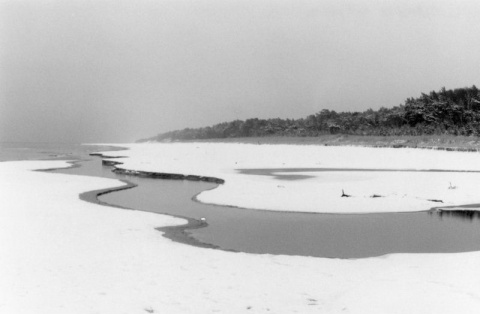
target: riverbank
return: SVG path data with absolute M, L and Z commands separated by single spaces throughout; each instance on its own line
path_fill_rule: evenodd
M 0 162 L 0 186 L 2 205 L 0 209 L 0 295 L 0 312 L 11 313 L 205 313 L 215 312 L 224 313 L 290 313 L 294 312 L 307 313 L 469 313 L 480 309 L 480 268 L 480 253 L 442 254 L 397 254 L 374 258 L 347 260 L 233 253 L 182 245 L 164 238 L 155 228 L 183 224 L 184 220 L 161 215 L 101 206 L 81 201 L 77 196 L 85 191 L 124 186 L 122 181 L 30 171 L 35 169 L 64 167 L 69 164 L 60 161 L 36 162 Z
M 195 199 L 204 203 L 264 210 L 329 213 L 363 213 L 424 211 L 434 207 L 480 203 L 476 188 L 480 183 L 480 160 L 478 153 L 409 149 L 322 146 L 314 145 L 272 145 L 217 143 L 154 143 L 126 145 L 130 150 L 121 153 L 126 156 L 116 167 L 122 171 L 146 173 L 172 173 L 187 176 L 214 177 L 226 182 L 215 189 L 201 193 Z M 254 174 L 254 169 L 275 168 L 273 175 Z M 250 174 L 244 174 L 250 168 Z
M 169 216 L 186 220 L 188 223 L 179 225 L 162 227 L 157 228 L 165 238 L 181 243 L 204 248 L 214 248 L 218 249 L 219 247 L 199 241 L 199 240 L 191 236 L 190 232 L 188 231 L 209 226 L 207 222 L 183 216 L 173 214 L 169 214 Z M 111 193 L 118 192 L 138 187 L 138 185 L 129 181 L 124 179 L 119 180 L 125 184 L 123 186 L 96 190 L 88 191 L 80 194 L 79 198 L 84 201 L 105 206 L 129 210 L 138 210 L 140 209 L 116 205 L 101 201 L 98 197 Z M 78 160 L 76 161 L 68 161 L 69 167 L 54 168 L 34 170 L 54 173 L 58 170 L 64 169 L 81 168 L 82 166 L 82 160 Z M 122 163 L 109 160 L 102 160 L 102 165 L 113 166 Z M 144 173 L 139 173 L 123 172 L 126 174 L 144 177 L 152 177 L 148 174 Z M 167 175 L 160 177 L 166 179 L 181 179 L 181 178 L 174 176 Z M 90 153 L 89 156 L 103 157 L 103 155 L 99 153 Z M 92 175 L 95 173 L 90 170 L 82 175 Z M 194 181 L 202 181 L 203 178 L 195 178 Z M 126 148 L 113 147 L 111 148 L 117 150 Z M 211 178 L 205 178 L 205 181 L 209 182 Z M 110 157 L 114 159 L 126 157 Z M 101 174 L 97 173 L 96 177 L 101 177 Z M 115 176 L 107 178 L 113 178 L 118 179 Z M 153 176 L 153 178 L 159 178 L 158 176 Z
M 386 213 L 359 215 L 308 214 L 291 212 L 282 214 L 277 212 L 211 205 L 191 201 L 192 196 L 219 185 L 203 182 L 197 177 L 192 183 L 187 180 L 192 177 L 165 174 L 113 171 L 109 160 L 94 158 L 89 161 L 75 162 L 78 167 L 53 170 L 59 173 L 96 176 L 116 179 L 128 183 L 124 188 L 117 188 L 81 193 L 81 199 L 104 205 L 109 204 L 119 208 L 140 210 L 182 218 L 188 217 L 188 224 L 175 227 L 160 228 L 164 237 L 186 244 L 257 254 L 272 254 L 310 256 L 334 258 L 364 258 L 395 253 L 448 253 L 478 251 L 480 235 L 479 221 L 474 218 L 478 212 L 452 211 L 405 213 Z M 267 169 L 263 170 L 240 171 L 243 174 L 275 175 L 278 180 L 289 180 L 296 179 L 302 175 L 290 175 L 286 169 Z M 343 169 L 328 169 L 328 171 L 343 171 Z M 120 193 L 108 193 L 120 190 L 124 190 Z M 285 174 L 274 174 L 283 170 Z M 98 166 L 103 162 L 107 167 Z M 200 228 L 208 224 L 208 228 Z M 128 189 L 135 185 L 135 189 Z
M 210 139 L 203 139 L 178 142 L 181 143 L 193 143 L 197 142 L 204 143 L 234 143 L 247 144 L 300 145 L 341 146 L 355 146 L 366 147 L 389 148 L 412 148 L 455 151 L 463 151 L 476 152 L 480 151 L 480 138 L 471 136 L 433 135 L 411 136 L 367 136 L 353 135 L 338 134 L 334 135 L 324 135 L 316 137 L 283 137 L 279 136 L 257 137 L 232 138 Z
M 158 227 L 157 230 L 161 232 L 164 237 L 173 241 L 198 247 L 205 248 L 220 249 L 217 246 L 201 242 L 190 235 L 188 231 L 200 228 L 203 228 L 209 226 L 207 222 L 186 217 L 183 217 L 176 215 L 169 214 L 170 217 L 186 220 L 186 224 L 172 226 Z M 79 198 L 84 201 L 105 206 L 128 210 L 137 210 L 137 209 L 118 206 L 101 201 L 98 197 L 106 194 L 113 193 L 137 187 L 137 185 L 126 180 L 121 180 L 125 185 L 120 187 L 95 190 L 85 192 L 80 194 Z

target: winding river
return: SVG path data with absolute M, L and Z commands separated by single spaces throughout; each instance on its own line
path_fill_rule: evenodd
M 108 147 L 93 147 L 83 146 L 74 151 L 52 147 L 42 152 L 35 150 L 35 158 L 43 154 L 45 158 L 77 159 L 76 167 L 53 171 L 59 173 L 95 176 L 126 180 L 138 186 L 120 191 L 104 194 L 98 197 L 100 202 L 126 208 L 191 218 L 197 221 L 202 217 L 206 218 L 209 226 L 188 230 L 188 233 L 200 243 L 227 250 L 261 254 L 280 254 L 340 258 L 362 258 L 394 253 L 422 253 L 480 251 L 480 217 L 477 212 L 470 211 L 456 212 L 431 212 L 364 214 L 317 214 L 262 211 L 201 204 L 192 200 L 193 196 L 205 190 L 217 187 L 214 183 L 179 180 L 163 180 L 112 173 L 112 167 L 103 166 L 100 158 L 87 155 L 93 151 L 106 151 Z M 266 175 L 273 175 L 268 171 L 263 169 Z M 246 176 L 253 171 L 244 170 Z M 22 157 L 29 155 L 22 151 Z

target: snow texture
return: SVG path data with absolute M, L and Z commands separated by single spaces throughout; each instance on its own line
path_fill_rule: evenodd
M 336 171 L 287 173 L 310 176 L 309 178 L 296 180 L 280 180 L 274 176 L 240 174 L 236 169 L 280 168 L 312 168 L 343 169 L 426 170 L 480 171 L 480 157 L 478 153 L 455 152 L 413 149 L 349 147 L 331 147 L 307 145 L 265 145 L 210 143 L 175 143 L 171 144 L 148 144 L 126 145 L 131 149 L 120 153 L 131 158 L 121 160 L 124 164 L 118 167 L 126 169 L 190 175 L 211 176 L 224 179 L 225 183 L 217 188 L 204 192 L 196 197 L 200 202 L 257 209 L 283 211 L 346 213 L 395 212 L 424 211 L 434 207 L 480 203 L 480 195 L 477 190 L 480 185 L 480 173 L 471 172 L 359 171 Z M 343 191 L 352 197 L 341 197 Z M 280 177 L 287 174 L 280 172 L 274 173 Z M 119 153 L 109 152 L 111 156 Z M 371 197 L 375 195 L 383 197 Z
M 161 236 L 155 227 L 180 224 L 186 221 L 164 215 L 106 207 L 81 201 L 77 196 L 84 191 L 119 186 L 124 183 L 114 180 L 30 171 L 34 169 L 68 166 L 66 162 L 57 161 L 0 162 L 0 313 L 83 313 L 306 313 L 476 313 L 480 311 L 480 253 L 442 254 L 397 254 L 374 258 L 348 260 L 235 253 L 194 247 L 173 242 Z M 226 181 L 238 175 L 224 162 L 219 162 L 217 155 L 235 157 L 245 168 L 278 167 L 281 162 L 287 162 L 288 168 L 306 165 L 305 159 L 326 163 L 322 156 L 308 157 L 298 161 L 295 153 L 274 154 L 267 148 L 268 155 L 251 156 L 238 148 L 228 153 L 221 153 L 224 147 L 209 147 L 194 154 L 195 146 L 178 145 L 183 149 L 171 154 L 167 145 L 144 145 L 124 153 L 133 156 L 125 166 L 140 166 L 150 170 L 217 175 L 227 174 Z M 432 165 L 420 157 L 426 153 L 394 151 L 401 155 L 419 155 L 417 166 L 454 167 L 444 160 Z M 457 155 L 456 163 L 473 166 L 476 154 Z M 394 166 L 394 154 L 388 153 L 380 167 Z M 340 157 L 329 161 L 339 165 L 348 158 Z M 360 161 L 352 162 L 351 167 L 361 166 Z M 337 150 L 341 156 L 346 150 L 342 148 Z M 365 166 L 375 166 L 367 159 Z M 249 181 L 254 178 L 244 175 Z

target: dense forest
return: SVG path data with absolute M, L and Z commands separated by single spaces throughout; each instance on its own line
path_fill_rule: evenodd
M 433 91 L 428 94 L 422 93 L 420 97 L 407 99 L 404 104 L 391 108 L 369 109 L 362 112 L 339 112 L 325 109 L 313 115 L 299 119 L 248 119 L 244 121 L 237 120 L 200 128 L 188 128 L 164 133 L 142 141 L 168 141 L 221 138 L 279 136 L 318 136 L 326 134 L 374 135 L 390 136 L 413 135 L 449 135 L 480 136 L 480 90 L 475 86 L 448 90 L 444 88 L 437 92 Z

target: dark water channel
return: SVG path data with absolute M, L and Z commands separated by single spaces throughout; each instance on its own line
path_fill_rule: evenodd
M 74 157 L 83 159 L 76 168 L 57 170 L 62 173 L 94 176 L 128 180 L 139 185 L 135 188 L 100 196 L 101 201 L 124 207 L 153 212 L 184 216 L 198 219 L 202 217 L 207 218 L 209 227 L 192 230 L 191 234 L 200 241 L 218 246 L 222 248 L 252 253 L 264 253 L 343 258 L 358 258 L 376 256 L 392 253 L 422 253 L 480 251 L 480 215 L 476 212 L 427 212 L 405 213 L 359 214 L 324 214 L 290 213 L 261 211 L 200 204 L 191 200 L 193 196 L 205 190 L 215 188 L 217 184 L 179 180 L 165 180 L 146 178 L 111 173 L 111 167 L 102 166 L 100 158 L 79 154 Z
M 205 190 L 215 188 L 216 184 L 181 180 L 163 180 L 114 174 L 110 168 L 102 166 L 99 159 L 81 162 L 82 167 L 65 171 L 69 173 L 85 174 L 129 180 L 139 187 L 100 196 L 100 200 L 112 204 L 147 211 L 185 216 L 197 219 L 203 217 L 207 218 L 209 227 L 192 230 L 191 234 L 198 240 L 224 248 L 253 253 L 264 253 L 344 258 L 355 258 L 377 256 L 392 253 L 459 252 L 480 250 L 480 217 L 474 212 L 443 212 L 391 213 L 351 215 L 292 213 L 272 212 L 207 205 L 192 201 L 193 196 Z

